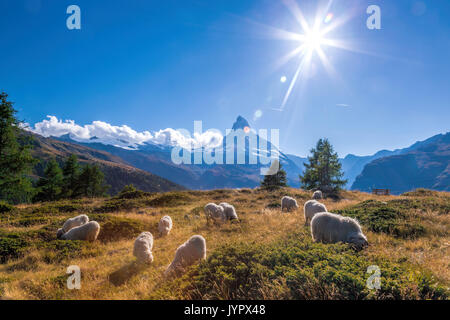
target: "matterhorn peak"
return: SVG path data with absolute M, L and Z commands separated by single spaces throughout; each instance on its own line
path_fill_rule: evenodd
M 246 127 L 250 128 L 250 126 L 247 120 L 241 116 L 239 115 L 234 123 L 232 127 L 232 130 L 236 130 L 240 129 L 244 130 Z

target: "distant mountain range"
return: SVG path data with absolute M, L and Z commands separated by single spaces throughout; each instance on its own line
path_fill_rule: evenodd
M 76 145 L 89 148 L 83 151 L 89 155 L 94 151 L 102 152 L 94 157 L 100 160 L 107 155 L 111 157 L 109 162 L 142 172 L 151 173 L 166 183 L 162 186 L 167 189 L 183 186 L 192 189 L 205 189 L 255 187 L 259 185 L 262 178 L 260 169 L 269 166 L 264 164 L 275 155 L 279 156 L 280 162 L 287 173 L 288 184 L 293 187 L 300 187 L 299 175 L 303 172 L 306 158 L 290 154 L 285 154 L 269 142 L 259 137 L 255 131 L 251 130 L 249 122 L 239 115 L 232 127 L 232 133 L 241 130 L 245 131 L 248 136 L 254 135 L 258 141 L 257 146 L 250 146 L 248 142 L 241 146 L 243 150 L 237 150 L 238 146 L 234 145 L 234 149 L 226 146 L 227 137 L 223 138 L 222 147 L 217 148 L 225 160 L 227 154 L 231 152 L 236 154 L 240 151 L 245 155 L 246 164 L 176 164 L 171 160 L 172 145 L 145 143 L 132 148 L 124 148 L 101 142 L 95 137 L 83 142 L 77 142 L 68 134 L 49 140 L 63 142 L 69 145 Z M 340 160 L 345 177 L 348 181 L 346 188 L 364 191 L 369 191 L 373 188 L 390 188 L 395 194 L 418 187 L 425 187 L 441 190 L 449 190 L 449 133 L 434 136 L 424 141 L 420 141 L 404 149 L 391 150 L 382 150 L 370 156 L 358 156 L 350 154 Z M 249 164 L 249 155 L 259 152 L 258 164 Z M 267 145 L 267 149 L 271 151 L 270 155 L 262 156 L 261 145 Z M 116 145 L 123 145 L 125 141 L 120 142 Z M 194 158 L 193 154 L 189 154 L 190 159 Z M 201 149 L 193 152 L 205 152 Z M 168 182 L 173 180 L 173 186 Z
M 50 159 L 54 158 L 61 164 L 72 154 L 76 154 L 81 164 L 92 163 L 98 164 L 105 177 L 106 182 L 110 187 L 109 193 L 114 194 L 120 191 L 125 185 L 132 184 L 141 190 L 150 192 L 180 190 L 185 189 L 184 187 L 161 177 L 146 171 L 135 168 L 122 159 L 107 152 L 86 146 L 80 145 L 71 141 L 61 141 L 68 138 L 63 136 L 61 140 L 43 137 L 32 133 L 33 140 L 32 156 L 40 161 L 35 167 L 33 174 L 37 178 L 43 175 L 46 164 Z
M 389 188 L 393 194 L 399 194 L 419 187 L 444 191 L 450 191 L 450 133 L 435 135 L 434 136 L 422 142 L 418 142 L 407 148 L 393 151 L 390 155 L 382 157 L 372 161 L 365 166 L 352 185 L 352 189 L 363 191 L 369 191 L 373 188 Z

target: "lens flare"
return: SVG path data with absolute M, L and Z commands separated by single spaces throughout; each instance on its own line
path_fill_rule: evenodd
M 324 21 L 327 25 L 333 18 L 333 12 L 332 14 L 331 12 L 327 14 L 324 20 Z

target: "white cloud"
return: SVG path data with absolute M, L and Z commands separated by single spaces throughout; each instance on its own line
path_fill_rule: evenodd
M 336 106 L 343 107 L 350 107 L 350 105 L 346 104 L 336 104 Z
M 131 147 L 135 148 L 145 143 L 152 143 L 173 146 L 179 146 L 188 149 L 202 147 L 208 148 L 217 146 L 221 144 L 223 137 L 221 133 L 217 130 L 209 130 L 200 134 L 196 132 L 192 137 L 188 131 L 177 130 L 170 128 L 163 129 L 152 133 L 148 131 L 138 132 L 126 125 L 116 126 L 110 124 L 102 121 L 94 121 L 90 124 L 81 126 L 77 124 L 72 120 L 61 120 L 54 116 L 49 116 L 44 120 L 35 124 L 34 127 L 30 126 L 26 129 L 46 137 L 52 136 L 57 137 L 68 134 L 72 139 L 79 142 L 99 142 L 120 147 L 127 148 Z

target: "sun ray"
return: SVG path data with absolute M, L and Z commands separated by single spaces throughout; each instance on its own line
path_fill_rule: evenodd
M 305 18 L 304 17 L 302 12 L 297 3 L 293 0 L 284 0 L 282 1 L 285 5 L 290 11 L 299 23 L 305 33 L 305 34 L 309 32 L 310 32 L 310 28 Z
M 287 102 L 292 91 L 294 86 L 296 83 L 301 71 L 308 65 L 310 60 L 313 54 L 309 51 L 304 54 L 305 56 L 301 59 L 298 67 L 291 81 L 288 89 L 285 95 L 280 109 L 283 110 Z

